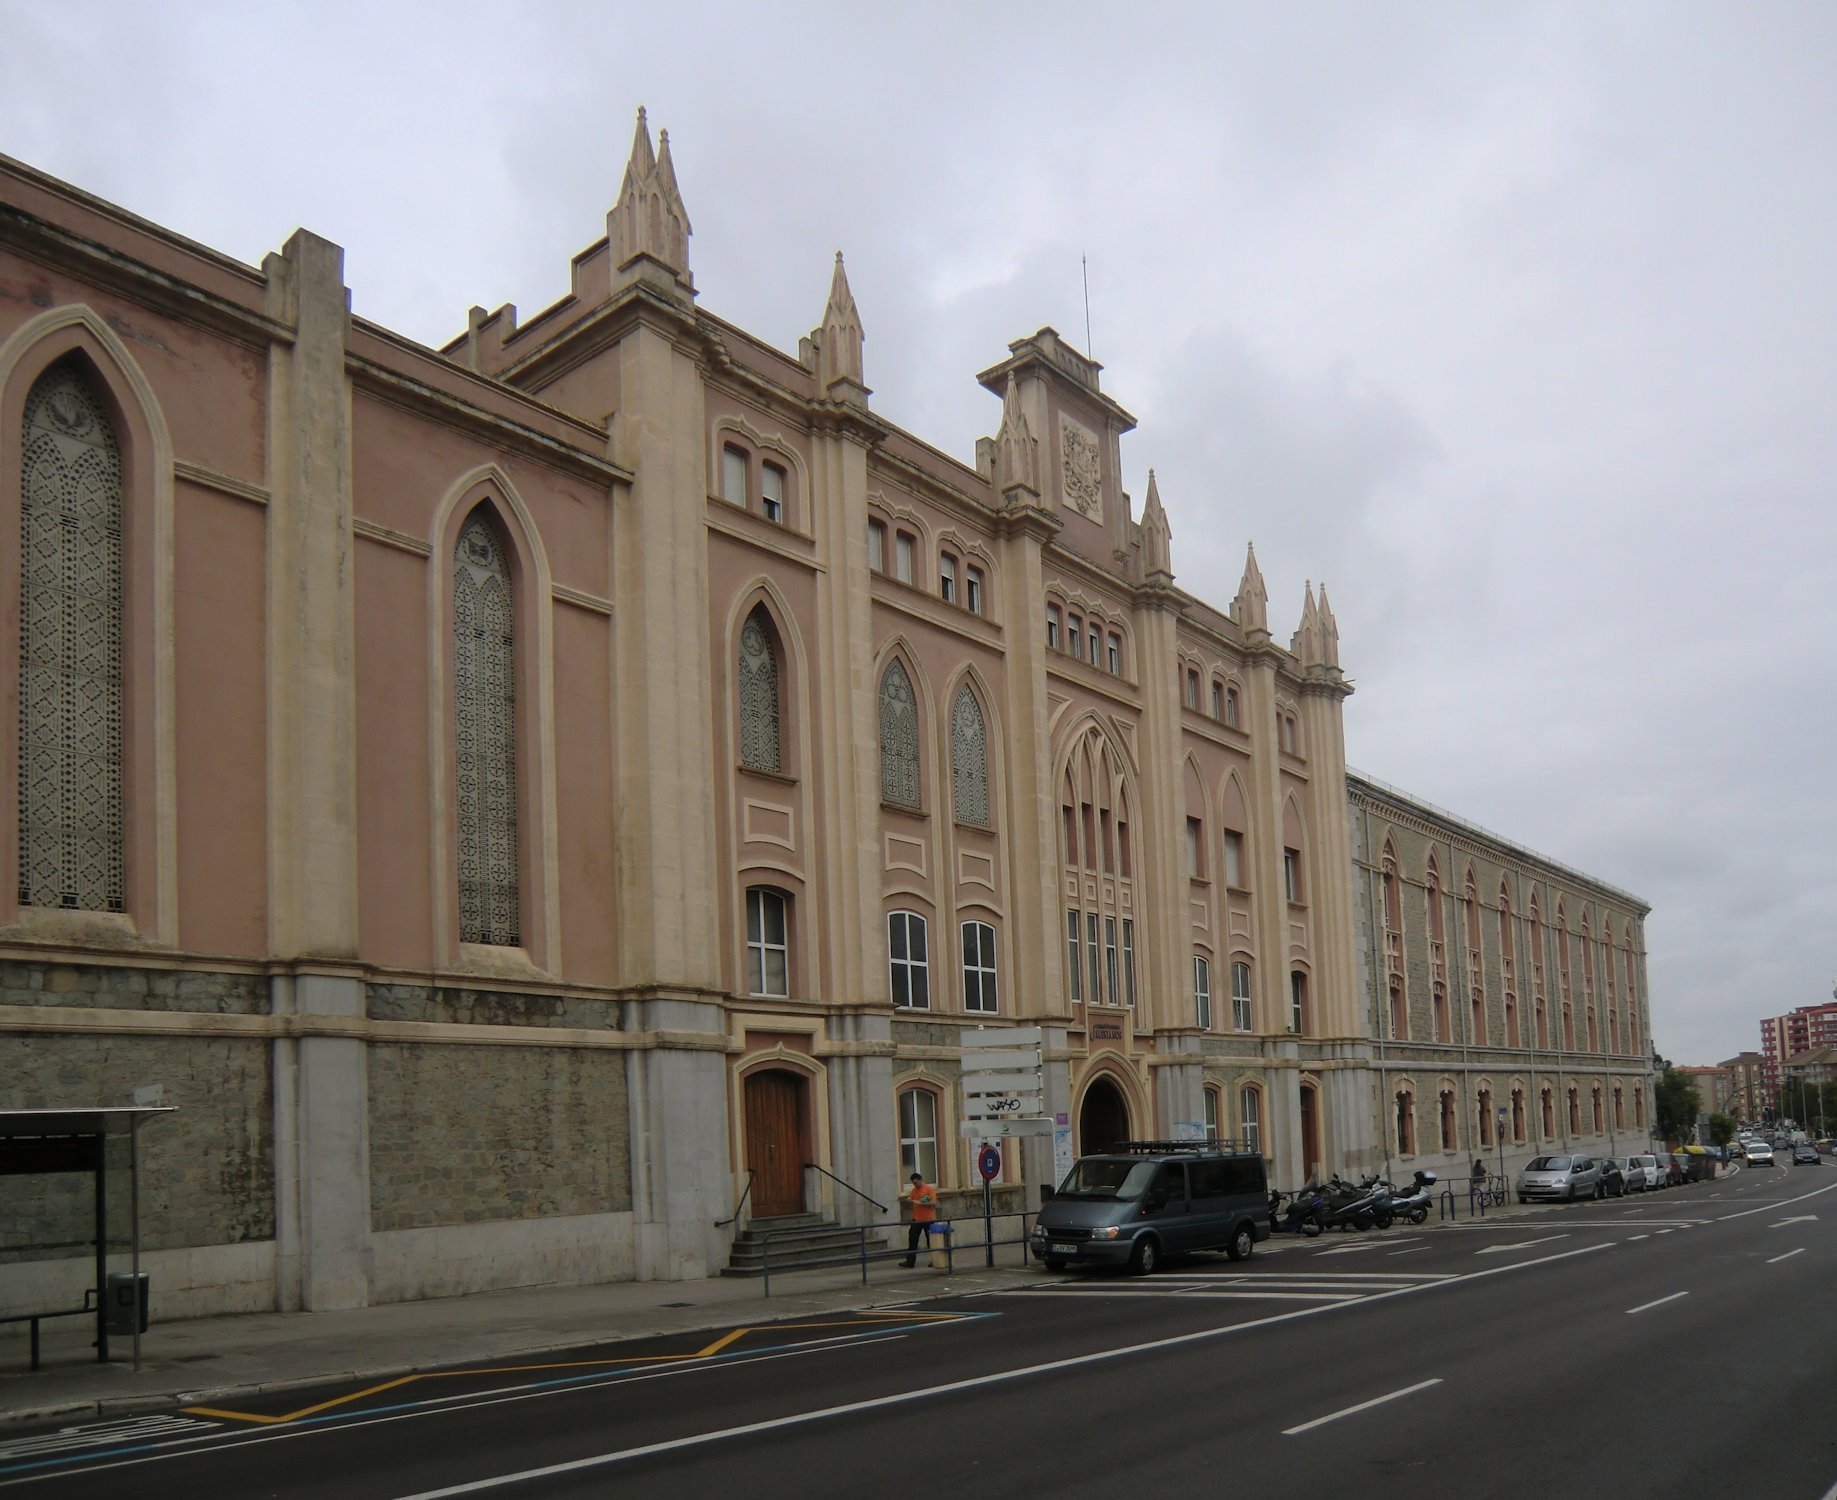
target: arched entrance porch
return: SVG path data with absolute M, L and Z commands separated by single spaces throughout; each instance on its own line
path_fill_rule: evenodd
M 1107 1078 L 1100 1077 L 1093 1080 L 1087 1088 L 1079 1115 L 1078 1149 L 1082 1154 L 1105 1151 L 1115 1144 L 1132 1138 L 1127 1101 L 1118 1087 Z

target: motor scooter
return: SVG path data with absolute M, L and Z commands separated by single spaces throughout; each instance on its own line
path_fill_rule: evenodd
M 1324 1195 L 1317 1185 L 1311 1184 L 1292 1193 L 1271 1190 L 1269 1202 L 1269 1226 L 1274 1233 L 1297 1233 L 1310 1238 L 1320 1236 L 1325 1226 L 1324 1214 L 1325 1204 Z M 1288 1201 L 1286 1211 L 1281 1210 L 1284 1199 Z
M 1414 1225 L 1426 1222 L 1432 1199 L 1432 1187 L 1438 1180 L 1437 1174 L 1419 1169 L 1415 1172 L 1411 1188 L 1407 1192 L 1390 1187 L 1388 1205 L 1395 1219 L 1406 1219 Z
M 1373 1175 L 1360 1184 L 1345 1183 L 1335 1175 L 1327 1185 L 1323 1218 L 1326 1226 L 1361 1231 L 1390 1228 L 1394 1217 L 1389 1205 L 1389 1190 Z

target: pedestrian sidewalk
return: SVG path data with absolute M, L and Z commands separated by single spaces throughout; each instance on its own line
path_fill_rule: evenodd
M 1021 1267 L 1016 1249 L 1003 1246 L 997 1268 L 985 1268 L 981 1253 L 957 1255 L 954 1270 L 901 1267 L 891 1260 L 871 1264 L 864 1287 L 859 1265 L 774 1274 L 769 1299 L 757 1279 L 715 1278 L 684 1282 L 626 1282 L 601 1285 L 527 1288 L 334 1312 L 248 1314 L 153 1324 L 142 1338 L 141 1368 L 133 1369 L 131 1336 L 110 1335 L 110 1364 L 95 1362 L 93 1320 L 63 1317 L 42 1324 L 40 1371 L 30 1371 L 27 1325 L 0 1326 L 0 1424 L 59 1419 L 83 1420 L 222 1401 L 229 1397 L 345 1379 L 365 1379 L 454 1364 L 491 1362 L 558 1349 L 904 1303 L 918 1299 L 986 1291 L 1037 1280 L 1039 1272 Z

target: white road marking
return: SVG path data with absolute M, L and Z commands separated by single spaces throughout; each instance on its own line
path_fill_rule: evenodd
M 1789 1217 L 1768 1226 L 1770 1228 L 1786 1227 L 1794 1224 L 1808 1222 L 1817 1222 L 1818 1215 L 1811 1215 L 1802 1215 Z
M 1771 1258 L 1765 1263 L 1774 1264 L 1802 1253 L 1804 1253 L 1804 1246 Z
M 1409 1387 L 1398 1390 L 1284 1430 L 1283 1435 L 1293 1436 L 1342 1418 L 1432 1387 L 1441 1383 L 1440 1378 L 1433 1378 Z
M 1220 1328 L 1208 1329 L 1063 1359 L 775 1419 L 607 1453 L 406 1496 L 400 1500 L 442 1500 L 562 1474 L 603 1467 L 634 1459 L 862 1412 L 913 1403 L 945 1395 L 1063 1371 L 1142 1353 L 1211 1341 L 1262 1328 L 1329 1313 L 1342 1304 L 1323 1303 Z M 1544 1257 L 1448 1278 L 1456 1282 L 1484 1279 L 1611 1248 L 1606 1242 Z M 1375 1294 L 1370 1300 L 1403 1296 L 1447 1283 L 1419 1282 Z
M 1637 1234 L 1629 1237 L 1628 1243 L 1639 1241 L 1651 1237 L 1649 1234 Z
M 1657 1230 L 1656 1235 L 1665 1235 L 1674 1231 L 1670 1228 Z
M 1350 1301 L 1371 1295 L 1370 1291 L 1286 1290 L 1246 1290 L 1231 1288 L 1216 1290 L 1188 1290 L 1175 1293 L 1144 1288 L 1119 1288 L 1080 1289 L 1041 1288 L 1028 1295 L 1043 1297 L 1057 1296 L 1090 1299 L 1148 1299 L 1177 1295 L 1183 1298 L 1226 1300 L 1271 1300 Z
M 1392 1252 L 1393 1255 L 1404 1255 L 1414 1253 L 1422 1253 L 1433 1247 L 1427 1246 L 1420 1246 L 1413 1249 Z
M 1474 1252 L 1477 1255 L 1511 1252 L 1558 1240 L 1568 1236 L 1564 1234 L 1559 1234 L 1530 1241 L 1511 1244 L 1485 1247 Z
M 1773 1212 L 1794 1203 L 1803 1202 L 1829 1192 L 1837 1191 L 1837 1183 L 1833 1183 L 1825 1187 L 1816 1189 L 1806 1194 L 1778 1202 L 1769 1203 L 1735 1213 L 1720 1216 L 1715 1222 L 1725 1222 L 1731 1219 L 1762 1213 Z
M 179 1434 L 194 1435 L 219 1428 L 222 1424 L 214 1421 L 173 1415 L 144 1417 L 63 1427 L 51 1432 L 0 1443 L 0 1461 L 148 1439 L 169 1437 Z
M 1687 1290 L 1626 1310 L 1628 1314 L 1635 1314 L 1679 1299 L 1689 1295 Z

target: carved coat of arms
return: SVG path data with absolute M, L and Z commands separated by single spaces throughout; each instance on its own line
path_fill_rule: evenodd
M 1102 521 L 1101 465 L 1097 436 L 1067 416 L 1062 416 L 1060 430 L 1064 496 L 1067 503 L 1091 521 Z

